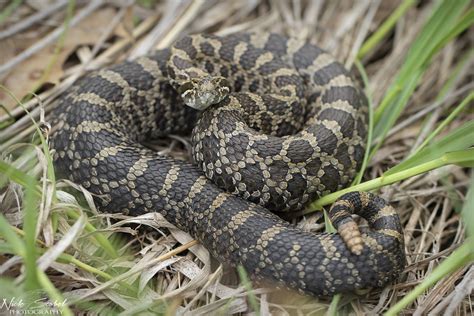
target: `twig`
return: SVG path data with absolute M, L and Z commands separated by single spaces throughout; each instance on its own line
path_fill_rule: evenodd
M 137 45 L 128 56 L 128 60 L 134 59 L 147 53 L 155 46 L 157 42 L 163 35 L 168 29 L 172 27 L 173 23 L 185 10 L 189 3 L 187 0 L 184 5 L 181 1 L 168 1 L 165 7 L 166 14 L 161 18 L 159 22 L 147 35 L 140 45 Z
M 104 283 L 101 285 L 96 287 L 79 298 L 78 297 L 77 302 L 82 301 L 86 298 L 91 296 L 104 290 L 116 283 L 120 281 L 124 280 L 148 267 L 150 267 L 164 260 L 171 258 L 171 257 L 180 253 L 198 244 L 198 240 L 192 240 L 186 244 L 180 246 L 173 250 L 150 261 L 144 266 L 138 270 L 132 268 L 132 269 L 125 273 L 109 281 Z
M 277 10 L 272 10 L 269 15 L 262 15 L 252 20 L 229 26 L 222 28 L 216 31 L 216 35 L 223 36 L 242 31 L 256 29 L 260 30 L 269 28 L 277 22 L 279 18 L 279 14 Z
M 345 34 L 355 27 L 355 25 L 359 20 L 360 16 L 366 11 L 370 3 L 362 1 L 360 2 L 355 2 L 355 5 L 352 11 L 348 11 L 338 28 L 333 35 L 325 47 L 327 50 L 331 51 L 337 48 L 340 43 L 338 43 Z
M 38 41 L 27 49 L 22 52 L 16 56 L 6 63 L 0 66 L 0 76 L 4 75 L 4 74 L 17 65 L 21 62 L 30 57 L 40 50 L 44 48 L 50 44 L 54 41 L 61 35 L 64 30 L 64 25 L 56 29 L 42 39 Z M 92 13 L 99 7 L 104 3 L 103 0 L 94 0 L 89 3 L 89 5 L 79 12 L 70 22 L 69 27 L 73 26 Z
M 452 94 L 446 95 L 446 97 L 430 105 L 425 107 L 420 111 L 410 116 L 405 120 L 399 124 L 393 127 L 387 135 L 387 137 L 391 136 L 397 133 L 426 115 L 445 103 L 449 100 L 453 99 L 459 96 L 464 94 L 466 92 L 471 91 L 474 87 L 474 82 L 466 85 L 458 90 L 453 92 Z
M 380 0 L 376 0 L 372 2 L 359 30 L 351 50 L 349 56 L 346 61 L 345 66 L 348 70 L 351 68 L 363 43 L 366 37 L 370 27 L 378 8 L 380 4 Z
M 16 107 L 10 111 L 10 115 L 14 117 L 20 116 L 24 112 L 24 108 L 31 110 L 30 115 L 35 119 L 39 113 L 39 108 L 35 106 L 38 104 L 38 100 L 51 100 L 55 98 L 73 84 L 76 78 L 74 76 L 77 70 L 74 67 L 72 70 L 72 75 L 53 88 L 40 94 L 38 98 L 33 99 L 24 104 L 24 107 Z M 129 44 L 131 40 L 130 38 L 125 38 L 114 44 L 90 63 L 94 67 L 99 67 L 109 61 L 110 58 Z M 13 134 L 16 134 L 19 128 L 20 129 L 29 122 L 29 116 L 23 116 L 17 121 L 0 132 L 0 141 L 7 139 Z M 132 37 L 135 38 L 139 37 L 152 27 L 155 23 L 157 18 L 156 16 L 152 16 L 141 23 L 133 32 Z M 0 122 L 2 122 L 10 118 L 10 116 L 6 114 L 0 117 Z M 45 109 L 47 113 L 52 108 L 48 106 Z M 78 70 L 83 65 L 78 65 L 77 68 Z
M 118 13 L 114 17 L 110 23 L 103 32 L 98 40 L 95 44 L 92 50 L 82 64 L 78 65 L 78 68 L 74 68 L 71 77 L 67 78 L 73 82 L 74 82 L 86 71 L 88 66 L 92 63 L 94 57 L 97 54 L 104 43 L 116 27 L 121 21 L 126 12 L 127 8 L 132 4 L 132 0 L 127 0 L 127 2 L 123 5 Z
M 434 315 L 443 314 L 442 311 L 446 307 L 444 315 L 451 315 L 455 314 L 455 310 L 456 308 L 466 296 L 470 295 L 474 289 L 474 266 L 471 266 L 470 270 L 466 274 L 460 283 L 456 285 L 454 291 L 452 292 L 439 303 L 435 308 L 431 310 L 431 314 Z
M 151 32 L 147 36 L 140 45 L 131 52 L 128 58 L 129 61 L 147 53 L 155 47 L 158 48 L 163 48 L 169 46 L 198 13 L 200 8 L 205 2 L 202 0 L 197 0 L 191 2 L 187 1 L 183 2 L 173 1 L 168 1 L 167 11 L 172 12 L 165 15 Z
M 36 13 L 31 15 L 17 23 L 13 25 L 9 28 L 0 32 L 0 40 L 11 36 L 23 30 L 28 28 L 50 15 L 60 9 L 68 3 L 68 0 L 60 0 L 40 11 Z
M 181 17 L 170 31 L 162 40 L 157 43 L 157 48 L 163 48 L 168 46 L 177 38 L 179 33 L 181 33 L 184 29 L 196 16 L 199 12 L 201 6 L 205 4 L 205 0 L 194 0 L 189 6 Z

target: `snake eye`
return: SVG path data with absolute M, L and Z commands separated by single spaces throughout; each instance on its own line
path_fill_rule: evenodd
M 215 79 L 216 83 L 216 86 L 221 87 L 225 87 L 230 89 L 230 85 L 229 81 L 225 78 L 223 77 L 219 77 Z
M 178 93 L 181 94 L 182 94 L 189 90 L 192 90 L 194 87 L 193 83 L 188 81 L 189 82 L 187 82 L 183 84 L 178 87 Z

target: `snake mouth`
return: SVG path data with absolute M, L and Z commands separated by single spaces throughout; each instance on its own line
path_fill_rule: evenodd
M 181 94 L 184 103 L 188 106 L 197 110 L 201 110 L 201 111 L 206 109 L 210 106 L 219 102 L 222 100 L 216 92 L 212 91 L 200 92 L 202 91 L 198 91 L 194 90 L 189 90 Z
M 210 106 L 218 103 L 228 96 L 230 92 L 230 86 L 226 79 L 222 77 L 217 77 L 208 76 L 201 78 L 192 78 L 180 84 L 177 90 L 185 104 L 190 107 L 199 110 L 204 110 Z

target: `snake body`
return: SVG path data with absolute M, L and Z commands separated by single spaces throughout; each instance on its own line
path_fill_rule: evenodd
M 274 34 L 255 34 L 240 33 L 227 36 L 195 35 L 185 37 L 170 48 L 156 51 L 152 54 L 91 73 L 77 83 L 59 100 L 52 119 L 56 130 L 51 140 L 56 170 L 92 192 L 101 210 L 135 215 L 158 211 L 170 222 L 200 240 L 213 255 L 222 261 L 244 266 L 252 275 L 272 280 L 307 293 L 325 295 L 383 286 L 397 277 L 405 264 L 405 258 L 401 224 L 395 210 L 382 199 L 369 193 L 350 193 L 343 196 L 332 206 L 329 214 L 339 234 L 315 234 L 297 229 L 269 211 L 299 210 L 314 198 L 347 186 L 360 166 L 365 148 L 367 105 L 364 95 L 354 84 L 347 71 L 327 53 L 312 44 Z M 142 145 L 144 141 L 172 134 L 188 134 L 192 131 L 194 165 L 162 155 Z M 369 228 L 359 229 L 350 214 L 357 214 L 368 220 Z

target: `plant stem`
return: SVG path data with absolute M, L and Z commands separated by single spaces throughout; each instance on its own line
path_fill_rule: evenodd
M 336 199 L 346 193 L 354 191 L 368 191 L 406 179 L 416 175 L 421 174 L 448 164 L 453 164 L 470 162 L 474 161 L 474 148 L 448 153 L 445 154 L 439 158 L 430 161 L 408 169 L 400 171 L 396 173 L 385 176 L 384 175 L 375 179 L 329 194 L 319 199 L 310 205 L 310 208 L 304 213 L 307 214 L 322 209 L 323 206 L 333 203 Z

